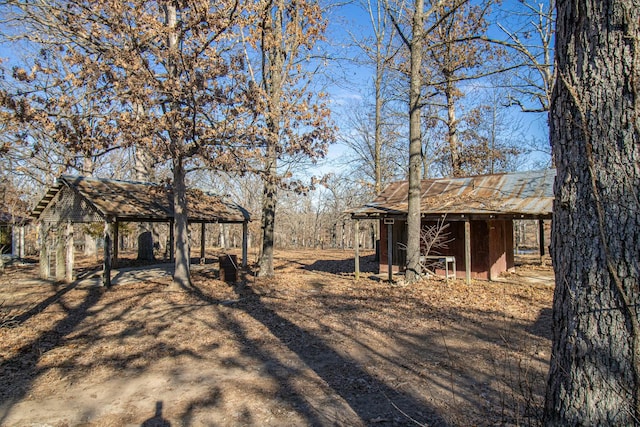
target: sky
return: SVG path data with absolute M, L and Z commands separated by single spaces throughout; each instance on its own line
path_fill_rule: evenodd
M 336 82 L 326 89 L 331 95 L 334 117 L 339 126 L 344 123 L 343 116 L 358 103 L 366 102 L 373 87 L 373 68 L 356 64 L 352 61 L 341 61 L 341 64 L 329 64 L 335 76 L 345 80 Z M 355 1 L 330 10 L 328 16 L 329 22 L 327 37 L 331 42 L 330 49 L 337 58 L 360 58 L 363 53 L 353 46 L 352 37 L 357 36 L 364 38 L 371 36 L 371 24 L 367 12 Z M 508 113 L 508 120 L 512 122 L 517 129 L 514 138 L 526 140 L 527 144 L 531 141 L 536 141 L 544 151 L 548 146 L 548 128 L 546 114 L 532 113 L 523 113 L 516 108 L 509 108 Z M 344 145 L 338 142 L 330 147 L 329 154 L 317 170 L 322 173 L 338 173 L 344 169 L 343 161 L 348 153 Z M 519 168 L 524 170 L 539 168 L 540 164 L 548 161 L 548 153 L 533 151 Z M 494 25 L 490 31 L 492 37 L 504 37 L 504 33 Z M 503 2 L 503 8 L 518 8 L 516 2 Z M 497 21 L 507 25 L 504 18 L 496 17 Z M 348 129 L 342 128 L 340 132 L 348 132 Z M 513 23 L 510 28 L 515 28 L 517 24 Z
M 368 16 L 363 7 L 356 2 L 346 2 L 327 9 L 328 26 L 326 35 L 328 41 L 321 49 L 327 51 L 329 59 L 325 63 L 325 75 L 320 87 L 330 94 L 334 119 L 341 132 L 350 132 L 343 119 L 356 105 L 369 101 L 373 79 L 373 68 L 358 64 L 352 60 L 361 58 L 362 54 L 353 44 L 353 36 L 364 40 L 371 35 L 371 24 Z M 548 133 L 546 115 L 541 114 L 521 113 L 512 107 L 509 112 L 512 121 L 519 124 L 519 138 L 543 141 L 548 140 Z M 344 145 L 339 142 L 330 146 L 328 154 L 315 168 L 307 171 L 308 175 L 319 175 L 327 173 L 340 173 L 344 168 L 344 162 L 349 154 Z M 0 57 L 12 57 L 16 56 L 15 46 L 0 43 Z M 532 168 L 538 161 L 546 159 L 546 155 L 532 154 L 529 164 L 521 165 L 523 169 Z M 506 1 L 506 5 L 518 3 Z

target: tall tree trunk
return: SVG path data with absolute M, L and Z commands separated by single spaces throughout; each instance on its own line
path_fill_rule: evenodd
M 97 252 L 97 246 L 96 239 L 92 235 L 87 232 L 84 232 L 84 248 L 83 252 L 84 256 L 94 256 Z M 92 154 L 90 150 L 89 150 L 84 152 L 81 175 L 86 177 L 90 177 L 93 175 L 94 165 Z
M 275 223 L 277 194 L 276 170 L 277 162 L 277 155 L 275 152 L 275 147 L 270 146 L 266 158 L 268 162 L 266 169 L 268 171 L 264 182 L 262 212 L 262 228 L 263 232 L 262 247 L 262 251 L 259 263 L 259 277 L 270 277 L 274 276 L 273 258 L 274 252 Z
M 380 194 L 382 190 L 382 162 L 381 158 L 382 148 L 382 107 L 383 109 L 382 89 L 384 68 L 383 59 L 380 50 L 382 41 L 377 39 L 376 64 L 375 93 L 375 130 L 374 153 L 375 185 L 375 191 L 376 195 Z
M 551 137 L 557 168 L 552 236 L 552 251 L 556 280 L 553 308 L 554 336 L 546 398 L 544 420 L 547 425 L 640 425 L 640 329 L 638 319 L 640 268 L 638 262 L 640 251 L 640 125 L 638 117 L 640 111 L 639 0 L 558 0 L 556 42 L 557 80 L 554 89 L 550 114 Z
M 175 239 L 175 260 L 174 283 L 184 288 L 189 287 L 191 283 L 189 264 L 190 260 L 189 239 L 186 194 L 185 172 L 182 157 L 178 156 L 173 162 L 174 198 L 174 217 Z
M 458 125 L 456 117 L 454 91 L 455 89 L 452 82 L 447 81 L 445 90 L 445 94 L 447 105 L 447 119 L 448 133 L 447 137 L 449 145 L 450 156 L 451 160 L 452 176 L 457 177 L 461 177 L 463 174 L 460 153 L 457 125 Z M 448 80 L 453 77 L 445 72 L 445 78 Z
M 138 248 L 137 260 L 155 260 L 153 244 L 154 242 L 153 235 L 153 223 L 147 222 L 138 222 L 138 236 L 137 240 Z M 143 182 L 153 182 L 153 172 L 152 168 L 153 164 L 152 158 L 148 151 L 135 146 L 134 157 L 134 170 L 136 180 Z M 137 109 L 143 114 L 142 106 Z
M 422 61 L 424 0 L 415 0 L 415 8 L 412 27 L 412 37 L 410 49 L 411 60 L 410 77 L 410 95 L 409 112 L 410 116 L 409 143 L 409 183 L 408 196 L 407 235 L 406 282 L 411 283 L 416 282 L 420 277 L 421 273 L 420 264 L 420 241 L 421 219 L 420 211 L 421 183 L 421 157 L 422 153 L 421 134 L 421 74 L 420 70 Z
M 273 14 L 271 19 L 267 19 L 263 24 L 264 39 L 273 38 L 268 49 L 263 48 L 263 84 L 268 97 L 267 130 L 267 143 L 265 161 L 265 176 L 263 193 L 262 222 L 263 235 L 261 257 L 259 263 L 259 276 L 264 277 L 274 276 L 273 260 L 274 248 L 276 206 L 277 200 L 277 168 L 278 154 L 277 147 L 280 141 L 280 124 L 282 120 L 282 86 L 284 82 L 283 69 L 285 58 L 282 29 L 284 6 L 284 0 L 280 0 L 269 6 L 274 11 L 268 10 Z

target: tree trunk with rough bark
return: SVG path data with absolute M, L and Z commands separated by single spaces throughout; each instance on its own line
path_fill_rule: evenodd
M 406 282 L 411 283 L 418 281 L 421 274 L 420 261 L 420 240 L 421 218 L 420 212 L 422 149 L 421 124 L 421 69 L 423 42 L 423 26 L 424 0 L 415 0 L 415 9 L 413 18 L 412 35 L 410 50 L 411 61 L 410 76 L 410 93 L 409 112 L 410 116 L 409 143 L 409 176 L 407 230 L 407 237 Z
M 640 268 L 638 257 L 640 253 L 640 124 L 639 120 L 640 60 L 640 0 L 571 0 L 558 2 L 556 45 L 557 75 L 550 114 L 551 136 L 557 167 L 552 238 L 552 255 L 556 278 L 553 323 L 554 336 L 545 406 L 544 421 L 546 425 L 626 425 L 640 425 L 640 329 L 638 319 Z
M 178 156 L 173 162 L 174 208 L 175 251 L 175 268 L 173 282 L 183 288 L 187 288 L 191 286 L 190 268 L 190 260 L 189 239 L 187 209 L 186 193 L 185 172 L 182 157 Z
M 459 177 L 463 176 L 462 166 L 460 152 L 460 146 L 458 136 L 458 124 L 455 108 L 454 83 L 449 80 L 454 78 L 450 73 L 445 73 L 446 85 L 445 94 L 447 105 L 447 123 L 448 131 L 447 136 L 449 147 L 451 163 L 451 172 L 453 177 Z
M 274 4 L 273 20 L 263 23 L 266 36 L 273 37 L 274 42 L 271 47 L 263 51 L 263 84 L 268 97 L 267 135 L 267 143 L 265 160 L 262 214 L 262 228 L 263 232 L 262 249 L 259 265 L 259 277 L 274 277 L 273 257 L 274 253 L 275 221 L 277 197 L 277 168 L 278 156 L 277 147 L 280 141 L 280 124 L 282 120 L 282 87 L 284 83 L 284 67 L 285 56 L 282 31 L 283 15 L 285 11 L 284 1 L 280 0 Z
M 270 147 L 268 151 L 273 150 L 273 153 L 267 155 L 267 175 L 264 182 L 262 212 L 262 230 L 263 232 L 261 256 L 259 262 L 259 277 L 270 277 L 274 276 L 274 268 L 273 263 L 274 249 L 276 205 L 277 197 L 276 167 L 277 157 L 275 153 L 275 147 Z
M 138 235 L 137 239 L 138 249 L 137 260 L 155 260 L 154 247 L 153 230 L 154 224 L 149 222 L 140 222 L 138 225 Z M 134 168 L 136 180 L 143 182 L 153 182 L 153 161 L 152 157 L 147 150 L 145 150 L 140 147 L 135 147 L 134 156 L 135 161 Z M 137 107 L 141 114 L 145 114 L 142 107 Z

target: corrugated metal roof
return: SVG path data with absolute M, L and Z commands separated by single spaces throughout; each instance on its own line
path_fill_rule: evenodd
M 125 221 L 166 221 L 174 217 L 173 202 L 173 191 L 171 187 L 150 183 L 137 182 L 70 176 L 61 176 L 56 184 L 48 189 L 46 194 L 32 212 L 32 216 L 39 218 L 64 188 L 68 188 L 77 196 L 85 201 L 103 218 L 110 217 Z M 245 209 L 236 204 L 225 200 L 220 196 L 195 189 L 188 189 L 187 193 L 188 219 L 193 222 L 234 222 L 239 223 L 250 220 L 250 215 Z
M 554 197 L 553 186 L 556 172 L 554 168 L 545 170 L 457 178 L 430 179 L 421 181 L 421 214 L 425 215 L 512 216 L 535 218 L 551 218 Z M 408 181 L 400 181 L 389 184 L 375 200 L 362 206 L 348 211 L 355 218 L 378 217 L 388 215 L 406 215 L 408 202 Z

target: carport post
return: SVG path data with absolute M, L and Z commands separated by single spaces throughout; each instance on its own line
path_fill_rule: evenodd
M 393 235 L 393 220 L 387 220 L 385 222 L 387 229 L 387 252 L 388 274 L 388 281 L 391 282 L 393 281 L 393 276 L 392 265 L 393 257 L 392 253 L 393 249 L 393 241 L 392 243 Z
M 70 221 L 66 225 L 65 241 L 66 251 L 65 267 L 66 273 L 65 279 L 67 283 L 71 283 L 73 280 L 74 256 L 74 234 L 73 225 Z
M 175 234 L 174 225 L 174 220 L 172 219 L 170 220 L 169 231 L 169 257 L 170 261 L 174 261 L 174 245 L 175 241 L 174 232 Z
M 540 255 L 542 258 L 545 254 L 544 224 L 544 220 L 540 218 L 539 223 L 539 237 Z
M 203 265 L 206 261 L 205 256 L 205 248 L 206 228 L 206 223 L 202 221 L 201 226 L 201 231 L 200 235 L 201 245 L 200 250 L 201 254 L 200 261 Z
M 113 229 L 113 266 L 117 263 L 119 255 L 119 224 L 116 218 Z
M 465 276 L 466 284 L 471 284 L 471 252 L 470 223 L 469 219 L 465 219 L 464 224 L 464 232 L 465 254 Z
M 248 255 L 248 222 L 244 220 L 242 231 L 243 229 L 242 242 L 242 267 L 247 267 L 248 259 L 247 261 Z
M 360 262 L 359 253 L 359 242 L 360 238 L 359 233 L 359 220 L 355 219 L 354 239 L 355 257 L 355 280 L 358 280 L 360 275 Z
M 104 249 L 103 272 L 103 286 L 109 288 L 111 285 L 112 253 L 113 235 L 113 228 L 114 226 L 111 218 L 109 218 L 105 221 L 104 234 Z

